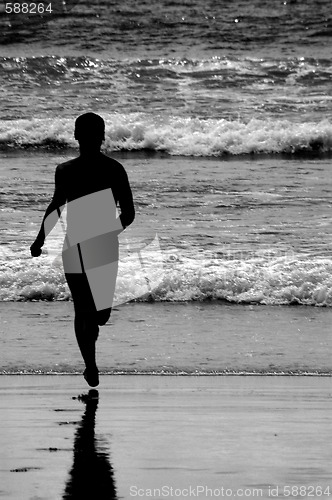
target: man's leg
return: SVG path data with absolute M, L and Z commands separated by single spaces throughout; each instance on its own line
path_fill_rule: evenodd
M 90 370 L 97 370 L 96 361 L 96 342 L 98 337 L 99 329 L 96 319 L 95 313 L 90 313 L 90 314 L 85 311 L 81 311 L 76 309 L 75 312 L 75 316 L 74 325 L 76 338 L 84 361 L 87 369 Z
M 73 298 L 75 313 L 75 318 L 74 325 L 76 338 L 86 367 L 84 372 L 84 376 L 89 385 L 94 387 L 98 385 L 99 381 L 98 376 L 98 370 L 96 362 L 96 343 L 99 331 L 97 313 L 89 285 L 87 278 L 85 274 L 66 274 L 65 276 Z
M 111 314 L 112 308 L 108 308 L 110 309 L 105 309 L 98 311 L 97 312 L 97 319 L 98 325 L 102 326 L 106 324 L 109 319 Z

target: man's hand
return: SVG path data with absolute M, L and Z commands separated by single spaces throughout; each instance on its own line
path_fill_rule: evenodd
M 33 257 L 38 257 L 41 255 L 42 251 L 41 247 L 43 246 L 37 240 L 31 245 L 30 250 L 32 258 Z

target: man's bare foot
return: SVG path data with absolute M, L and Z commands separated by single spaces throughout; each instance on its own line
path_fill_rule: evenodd
M 99 374 L 97 366 L 96 368 L 86 368 L 83 373 L 83 375 L 86 381 L 90 387 L 95 387 L 99 385 Z

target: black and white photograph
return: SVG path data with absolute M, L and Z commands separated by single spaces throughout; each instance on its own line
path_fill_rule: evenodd
M 33 2 L 1 0 L 0 9 L 0 500 L 199 500 L 229 498 L 332 499 L 332 8 L 332 0 L 44 0 Z

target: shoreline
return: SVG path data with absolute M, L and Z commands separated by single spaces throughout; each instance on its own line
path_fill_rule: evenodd
M 218 160 L 227 162 L 238 161 L 242 161 L 281 160 L 285 161 L 326 160 L 332 159 L 332 150 L 328 151 L 320 151 L 315 147 L 311 150 L 299 149 L 298 151 L 290 152 L 254 152 L 237 154 L 233 154 L 226 152 L 214 155 L 175 155 L 162 150 L 156 150 L 147 148 L 128 150 L 129 149 L 103 150 L 101 152 L 118 160 L 134 159 L 143 160 L 155 159 L 160 160 L 172 160 L 210 161 L 214 161 Z M 47 156 L 52 155 L 56 157 L 70 156 L 79 154 L 79 149 L 74 147 L 57 147 L 29 146 L 18 149 L 10 146 L 4 147 L 0 147 L 0 156 L 11 157 L 11 158 L 37 156 Z
M 311 377 L 332 378 L 332 372 L 327 372 L 313 371 L 311 372 L 302 370 L 285 372 L 286 371 L 277 371 L 273 372 L 263 371 L 238 371 L 240 372 L 232 371 L 191 372 L 177 371 L 172 372 L 162 371 L 120 371 L 108 371 L 100 370 L 98 375 L 113 377 L 123 377 L 127 376 L 131 377 L 135 376 L 150 377 L 176 377 L 180 378 L 185 377 Z M 12 372 L 4 370 L 0 372 L 0 377 L 13 376 L 82 376 L 82 372 L 59 372 L 50 370 L 45 372 L 39 371 L 22 371 Z
M 162 374 L 166 377 L 173 375 L 184 378 L 200 376 L 238 377 L 250 373 L 272 376 L 314 376 L 330 378 L 332 374 L 332 341 L 330 329 L 332 313 L 330 308 L 236 305 L 194 303 L 190 304 L 146 303 L 133 303 L 114 308 L 109 322 L 100 331 L 97 346 L 97 363 L 102 374 Z M 3 340 L 0 355 L 0 370 L 2 374 L 15 373 L 81 373 L 84 367 L 76 342 L 73 325 L 74 315 L 72 302 L 12 302 L 0 303 L 0 333 Z

